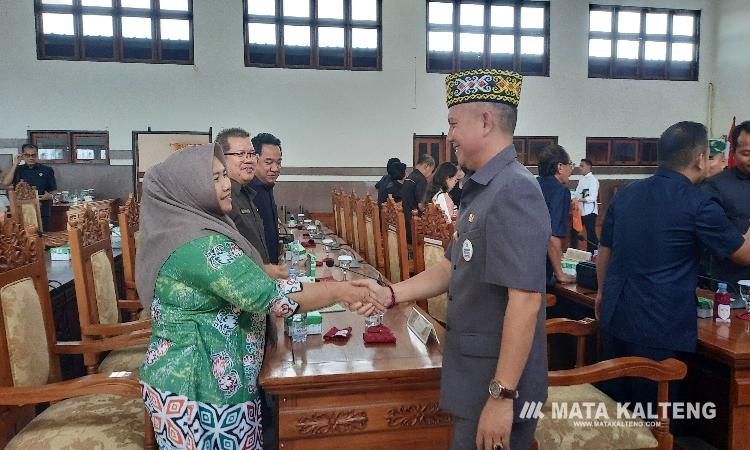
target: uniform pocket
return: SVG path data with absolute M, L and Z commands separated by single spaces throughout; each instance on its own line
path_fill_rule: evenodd
M 500 336 L 496 335 L 469 333 L 464 333 L 459 336 L 459 346 L 461 355 L 488 358 L 498 358 L 499 352 Z

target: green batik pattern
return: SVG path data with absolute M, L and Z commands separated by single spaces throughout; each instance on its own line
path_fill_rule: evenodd
M 163 265 L 157 277 L 152 308 L 152 335 L 141 372 L 142 381 L 161 390 L 187 396 L 192 400 L 216 404 L 235 404 L 257 399 L 257 379 L 263 359 L 266 314 L 272 301 L 282 300 L 289 302 L 279 291 L 276 282 L 265 274 L 235 243 L 225 236 L 216 234 L 194 240 L 177 249 Z

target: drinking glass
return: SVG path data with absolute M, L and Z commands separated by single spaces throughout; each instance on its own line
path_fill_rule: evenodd
M 339 264 L 342 269 L 343 277 L 343 281 L 347 281 L 347 273 L 352 263 L 352 256 L 347 254 L 346 250 L 342 250 L 342 254 L 338 258 Z

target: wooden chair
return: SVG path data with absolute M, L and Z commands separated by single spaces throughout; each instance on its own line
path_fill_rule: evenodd
M 347 194 L 346 192 L 342 192 L 341 198 L 342 204 L 343 223 L 344 229 L 344 235 L 340 236 L 350 245 L 353 245 L 354 236 L 353 229 L 353 225 L 351 205 L 351 195 Z
M 415 274 L 423 271 L 427 268 L 439 263 L 445 259 L 444 253 L 453 237 L 454 231 L 454 226 L 446 220 L 445 215 L 439 206 L 429 202 L 421 216 L 414 214 L 412 218 L 413 233 L 412 240 L 414 251 L 414 268 Z M 429 313 L 434 318 L 444 324 L 446 323 L 447 311 L 447 293 L 425 300 L 418 301 L 417 304 Z
M 136 288 L 135 281 L 135 261 L 139 235 L 139 205 L 135 198 L 134 194 L 130 193 L 125 204 L 119 208 L 118 221 L 120 230 L 124 283 L 126 291 L 126 299 L 135 300 L 139 299 Z
M 0 405 L 16 407 L 48 402 L 54 403 L 20 430 L 7 446 L 0 440 L 0 446 L 10 450 L 45 448 L 114 448 L 123 449 L 156 448 L 149 416 L 145 413 L 139 381 L 130 373 L 91 375 L 68 381 L 61 382 L 58 355 L 111 350 L 135 342 L 146 344 L 149 338 L 147 333 L 139 332 L 126 337 L 111 338 L 87 344 L 78 342 L 57 343 L 41 239 L 24 231 L 20 224 L 6 220 L 0 227 Z
M 355 251 L 359 253 L 363 253 L 362 245 L 363 241 L 360 234 L 360 222 L 357 213 L 357 206 L 360 201 L 356 193 L 353 190 L 349 199 L 349 210 L 351 218 L 351 231 L 352 239 L 350 242 Z
M 151 328 L 151 322 L 147 320 L 121 323 L 120 310 L 127 311 L 132 318 L 141 308 L 140 300 L 118 300 L 116 288 L 112 250 L 108 223 L 98 219 L 91 208 L 85 207 L 80 214 L 70 217 L 68 225 L 71 255 L 82 340 L 84 342 L 91 342 L 106 336 L 113 336 Z M 110 353 L 98 368 L 99 372 L 125 370 L 137 373 L 142 362 L 146 347 L 136 347 Z M 88 374 L 97 372 L 98 355 L 94 353 L 85 353 L 84 362 Z
M 347 222 L 345 218 L 346 216 L 344 207 L 345 199 L 345 194 L 339 188 L 334 194 L 334 213 L 336 221 L 336 234 L 340 237 L 346 239 L 347 232 Z
M 11 217 L 23 227 L 34 227 L 43 232 L 40 206 L 38 193 L 35 187 L 22 180 L 16 184 L 15 188 L 8 191 L 8 195 L 10 207 Z
M 332 210 L 334 221 L 334 230 L 337 235 L 340 235 L 340 230 L 338 210 L 338 201 L 339 203 L 338 197 L 340 190 L 336 187 L 331 188 L 331 200 Z
M 390 193 L 383 207 L 382 216 L 384 240 L 385 274 L 393 284 L 409 278 L 409 266 L 408 253 L 406 241 L 406 232 L 405 221 L 400 202 L 396 203 Z
M 369 193 L 359 203 L 358 207 L 360 220 L 364 244 L 362 245 L 366 259 L 371 266 L 376 268 L 380 271 L 384 271 L 385 265 L 382 236 L 381 231 L 380 211 L 376 201 Z
M 622 422 L 617 416 L 617 406 L 615 401 L 591 384 L 622 377 L 640 377 L 658 382 L 657 402 L 668 402 L 668 381 L 683 379 L 687 372 L 687 367 L 683 362 L 671 358 L 660 362 L 640 357 L 625 357 L 608 360 L 585 366 L 584 361 L 586 337 L 595 334 L 598 322 L 589 318 L 578 320 L 560 318 L 546 320 L 546 335 L 562 333 L 576 336 L 578 342 L 575 368 L 548 372 L 549 393 L 548 400 L 541 411 L 546 415 L 540 418 L 535 436 L 540 448 L 569 448 L 577 446 L 573 443 L 585 441 L 587 448 L 656 448 L 664 450 L 673 448 L 673 437 L 669 430 L 669 419 L 660 408 L 656 408 L 659 418 L 655 421 L 660 425 L 648 428 L 640 419 L 626 419 L 641 426 L 620 427 L 616 425 L 584 428 L 576 427 L 573 419 L 552 418 L 551 402 L 565 403 L 602 402 L 606 407 L 610 419 L 600 419 L 601 421 Z

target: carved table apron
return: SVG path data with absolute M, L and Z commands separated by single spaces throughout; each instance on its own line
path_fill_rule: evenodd
M 450 415 L 438 409 L 442 347 L 432 340 L 426 347 L 406 329 L 406 319 L 412 305 L 400 305 L 386 313 L 384 321 L 397 336 L 397 344 L 365 345 L 362 338 L 365 319 L 349 311 L 323 314 L 323 333 L 333 326 L 340 328 L 352 326 L 353 332 L 347 343 L 325 343 L 320 335 L 310 335 L 305 343 L 293 343 L 284 335 L 282 321 L 277 322 L 278 346 L 267 350 L 259 381 L 267 392 L 277 396 L 279 449 L 342 449 L 447 449 L 450 445 Z M 438 323 L 433 321 L 441 341 L 444 332 Z

